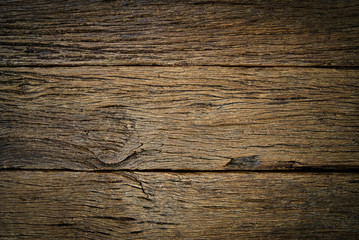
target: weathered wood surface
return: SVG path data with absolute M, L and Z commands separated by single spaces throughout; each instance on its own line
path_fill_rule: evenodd
M 359 89 L 359 3 L 355 1 L 286 0 L 274 1 L 221 0 L 209 1 L 124 1 L 102 0 L 37 1 L 5 0 L 0 3 L 0 116 L 0 239 L 342 239 L 359 239 Z M 127 171 L 95 171 L 91 170 L 131 170 Z M 337 173 L 321 172 L 334 169 Z
M 0 176 L 0 239 L 186 239 L 341 239 L 343 235 L 347 239 L 359 239 L 359 174 L 271 173 L 153 173 L 89 173 L 79 172 L 1 171 Z
M 303 1 L 299 0 L 261 1 L 234 0 L 222 1 L 162 1 L 89 1 L 85 0 L 55 1 L 44 0 L 40 1 L 6 0 L 0 2 L 0 66 L 19 65 L 49 65 L 54 64 L 77 65 L 102 65 L 106 64 L 129 65 L 133 64 L 184 65 L 277 65 L 328 66 L 332 65 L 351 66 L 359 66 L 359 5 L 357 0 L 324 1 L 318 0 Z
M 205 67 L 77 67 L 73 68 L 1 68 L 0 131 L 0 168 L 21 168 L 44 169 L 58 168 L 73 169 L 182 169 L 203 170 L 314 169 L 359 169 L 359 118 L 358 114 L 359 98 L 359 71 L 305 68 L 239 68 Z

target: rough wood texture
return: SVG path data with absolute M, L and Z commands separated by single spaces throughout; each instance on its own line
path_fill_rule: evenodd
M 247 0 L 233 1 L 193 1 L 100 1 L 75 0 L 67 1 L 45 1 L 3 0 L 0 9 L 0 66 L 17 65 L 81 64 L 100 65 L 106 64 L 129 65 L 133 64 L 184 65 L 303 65 L 307 66 L 326 65 L 359 66 L 359 5 L 357 0 L 324 1 L 320 0 L 308 0 L 252 1 Z
M 354 0 L 320 1 L 281 0 L 277 1 L 228 0 L 150 1 L 82 0 L 42 1 L 3 0 L 0 6 L 0 239 L 240 239 L 359 239 L 359 2 Z
M 7 172 L 1 171 L 0 176 L 0 239 L 186 239 L 341 239 L 343 235 L 347 239 L 358 239 L 359 235 L 359 174 L 267 173 L 98 173 L 62 172 L 41 172 L 25 171 Z
M 168 67 L 78 67 L 74 68 L 1 68 L 0 129 L 0 168 L 36 168 L 40 169 L 57 168 L 80 169 L 188 169 L 197 170 L 250 169 L 358 169 L 359 161 L 358 70 L 348 70 L 277 68 Z

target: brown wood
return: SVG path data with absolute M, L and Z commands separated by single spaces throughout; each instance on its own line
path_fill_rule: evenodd
M 1 109 L 0 168 L 60 169 L 180 169 L 203 170 L 313 169 L 358 169 L 359 163 L 358 71 L 308 68 L 240 68 L 206 67 L 77 67 L 73 68 L 1 68 Z
M 359 174 L 283 173 L 141 173 L 91 173 L 79 172 L 1 171 L 0 176 L 0 239 L 186 239 L 341 239 L 344 235 L 348 239 L 357 239 L 359 235 Z
M 291 0 L 267 1 L 232 0 L 198 1 L 106 1 L 101 0 L 93 1 L 78 0 L 64 1 L 41 1 L 3 0 L 0 9 L 0 66 L 21 65 L 126 65 L 136 64 L 147 65 L 232 65 L 291 66 L 295 65 L 308 66 L 359 66 L 359 5 L 357 0 L 331 1 L 311 0 L 307 1 Z
M 359 1 L 284 0 L 274 1 L 225 0 L 151 1 L 82 0 L 48 1 L 5 0 L 0 2 L 0 239 L 252 239 L 359 239 L 359 30 Z

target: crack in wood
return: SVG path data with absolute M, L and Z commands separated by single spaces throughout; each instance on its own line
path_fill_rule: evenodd
M 154 200 L 150 198 L 149 193 L 148 195 L 147 190 L 146 192 L 142 183 L 138 178 L 134 176 L 134 174 L 125 173 L 121 173 L 121 175 L 128 179 L 137 182 L 142 192 L 145 196 L 144 198 L 147 200 L 151 201 L 153 202 Z

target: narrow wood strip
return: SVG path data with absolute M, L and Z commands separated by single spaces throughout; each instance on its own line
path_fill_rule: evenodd
M 305 173 L 300 174 L 278 173 L 229 173 L 225 174 L 211 173 L 108 173 L 7 171 L 0 173 L 0 235 L 1 239 L 143 239 L 300 239 L 355 239 L 359 237 L 359 201 L 359 181 L 358 174 L 321 174 Z
M 0 168 L 75 169 L 185 169 L 200 170 L 337 169 L 359 169 L 359 122 L 358 111 L 359 97 L 358 86 L 359 70 L 349 70 L 284 68 L 273 69 L 257 68 L 184 67 L 81 67 L 77 68 L 1 68 L 0 130 Z
M 2 0 L 0 10 L 0 66 L 21 65 L 47 65 L 52 64 L 79 65 L 83 64 L 102 65 L 106 64 L 127 65 L 135 64 L 148 65 L 211 65 L 312 66 L 317 65 L 334 66 L 359 66 L 359 5 L 357 0 L 335 1 L 310 0 L 306 1 L 281 0 L 277 1 L 221 0 L 208 1 L 204 0 L 176 1 L 159 0 L 153 1 L 108 1 L 98 0 L 42 1 Z

